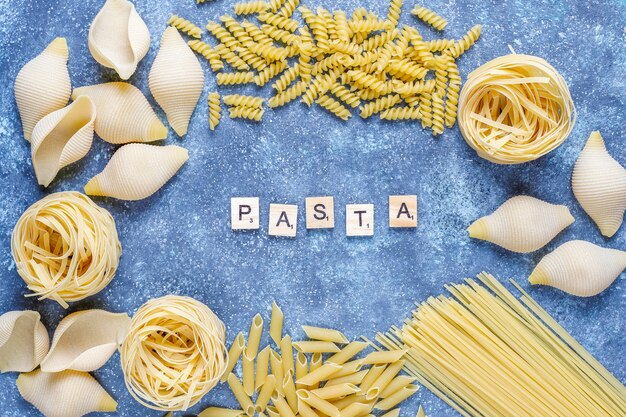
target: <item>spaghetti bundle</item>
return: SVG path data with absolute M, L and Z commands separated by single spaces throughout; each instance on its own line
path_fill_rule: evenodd
M 140 307 L 132 319 L 128 334 L 121 348 L 121 364 L 127 388 L 133 397 L 144 406 L 158 410 L 185 410 L 196 403 L 210 390 L 215 386 L 225 369 L 226 365 L 225 326 L 208 307 L 195 299 L 187 297 L 169 295 L 159 298 L 150 300 Z
M 121 248 L 114 220 L 108 211 L 96 205 L 89 197 L 77 192 L 60 192 L 51 194 L 32 205 L 22 214 L 13 231 L 11 240 L 12 254 L 19 274 L 32 292 L 29 296 L 36 296 L 41 299 L 50 298 L 67 308 L 69 302 L 81 300 L 102 290 L 111 280 L 115 274 L 121 254 Z
M 431 297 L 414 311 L 402 328 L 393 327 L 387 334 L 378 334 L 376 339 L 384 348 L 392 350 L 407 348 L 407 371 L 464 416 L 490 416 L 543 417 L 572 415 L 615 417 L 626 415 L 626 388 L 612 375 L 525 292 L 516 284 L 522 295 L 519 300 L 491 275 L 483 273 L 478 276 L 483 285 L 471 279 L 466 279 L 466 283 L 446 286 L 453 296 Z
M 511 54 L 490 61 L 473 71 L 469 76 L 460 94 L 458 109 L 458 121 L 461 132 L 467 143 L 483 158 L 498 164 L 517 164 L 534 160 L 557 148 L 568 136 L 575 122 L 576 112 L 566 82 L 556 69 L 544 60 L 534 56 Z

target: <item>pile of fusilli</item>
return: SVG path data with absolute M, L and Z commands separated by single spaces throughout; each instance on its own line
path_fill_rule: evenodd
M 455 123 L 461 79 L 455 60 L 475 43 L 481 32 L 481 25 L 473 26 L 461 40 L 438 39 L 426 41 L 415 27 L 398 25 L 403 0 L 391 0 L 387 16 L 383 19 L 363 8 L 356 9 L 350 18 L 341 10 L 331 12 L 320 7 L 315 11 L 299 5 L 299 0 L 273 0 L 269 2 L 256 1 L 235 4 L 235 13 L 247 17 L 241 21 L 227 15 L 220 17 L 221 23 L 209 22 L 206 28 L 219 43 L 215 46 L 196 40 L 189 41 L 190 47 L 206 58 L 217 77 L 218 85 L 238 85 L 251 83 L 262 86 L 273 80 L 274 95 L 267 100 L 268 106 L 273 108 L 282 106 L 298 98 L 309 106 L 316 103 L 345 121 L 352 116 L 352 109 L 359 108 L 361 117 L 366 118 L 376 114 L 387 120 L 420 120 L 423 128 L 431 128 L 434 135 L 442 134 L 444 127 L 452 127 Z M 447 21 L 435 13 L 423 7 L 416 7 L 412 13 L 419 19 L 438 30 L 445 28 Z M 261 107 L 234 106 L 230 112 L 231 116 L 260 120 L 263 114 Z M 304 25 L 292 17 L 297 7 L 300 12 Z M 212 126 L 216 126 L 216 111 L 212 111 Z M 256 16 L 258 25 L 247 19 Z M 215 110 L 215 96 L 212 105 Z

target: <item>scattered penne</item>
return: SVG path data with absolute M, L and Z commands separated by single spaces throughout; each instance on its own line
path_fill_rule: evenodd
M 299 351 L 305 353 L 334 353 L 340 351 L 339 347 L 334 343 L 330 342 L 318 341 L 301 341 L 293 343 L 293 346 Z
M 282 338 L 282 332 L 284 316 L 282 311 L 278 305 L 273 301 L 272 306 L 270 326 L 270 336 L 276 344 L 276 345 L 280 345 Z
M 320 341 L 331 342 L 333 343 L 344 344 L 348 343 L 348 340 L 344 334 L 337 330 L 325 328 L 310 326 L 302 326 L 303 330 L 309 339 Z
M 379 364 L 397 362 L 406 354 L 406 350 L 395 350 L 391 351 L 381 351 L 373 352 L 367 355 L 363 360 L 363 364 Z

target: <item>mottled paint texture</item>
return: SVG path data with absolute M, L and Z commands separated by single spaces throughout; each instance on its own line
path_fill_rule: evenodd
M 625 166 L 626 57 L 624 53 L 626 5 L 622 0 L 582 1 L 430 1 L 425 3 L 450 21 L 444 35 L 458 38 L 475 23 L 483 23 L 483 38 L 458 62 L 463 79 L 476 66 L 508 52 L 508 44 L 518 52 L 544 57 L 563 74 L 570 87 L 580 117 L 569 139 L 556 151 L 540 160 L 519 166 L 498 166 L 479 159 L 464 142 L 456 127 L 436 139 L 412 122 L 391 123 L 355 117 L 347 123 L 332 117 L 322 109 L 294 103 L 285 108 L 267 111 L 262 123 L 223 120 L 214 133 L 208 130 L 206 92 L 216 90 L 215 76 L 209 74 L 199 106 L 193 116 L 188 135 L 180 140 L 171 129 L 166 143 L 188 147 L 191 158 L 176 177 L 154 196 L 140 202 L 95 199 L 115 216 L 124 251 L 117 277 L 103 292 L 64 311 L 55 302 L 24 298 L 25 288 L 10 257 L 10 231 L 25 208 L 51 191 L 81 190 L 86 181 L 102 169 L 116 148 L 97 138 L 87 158 L 63 170 L 47 191 L 38 187 L 31 166 L 29 144 L 23 139 L 11 87 L 18 70 L 56 36 L 67 36 L 70 50 L 69 67 L 74 87 L 118 79 L 114 72 L 97 65 L 87 50 L 88 26 L 104 1 L 100 0 L 0 0 L 0 77 L 4 82 L 0 97 L 0 310 L 38 309 L 50 332 L 67 312 L 95 307 L 132 313 L 147 299 L 171 293 L 196 297 L 209 305 L 227 323 L 229 341 L 260 311 L 267 319 L 272 299 L 278 301 L 285 313 L 285 327 L 295 339 L 302 337 L 301 324 L 339 327 L 351 338 L 370 336 L 404 320 L 416 302 L 441 293 L 444 284 L 486 270 L 503 279 L 513 277 L 529 290 L 526 278 L 541 257 L 567 240 L 584 239 L 608 247 L 626 249 L 626 228 L 622 228 L 611 240 L 604 239 L 574 199 L 570 185 L 573 164 L 591 130 L 601 129 L 610 153 Z M 626 281 L 623 274 L 609 290 L 591 299 L 578 299 L 550 288 L 530 288 L 530 293 L 621 381 L 626 381 Z M 469 240 L 465 228 L 477 218 L 491 212 L 509 197 L 522 193 L 569 206 L 577 221 L 541 251 L 525 255 L 511 253 L 486 242 Z M 217 0 L 198 5 L 192 0 L 135 1 L 153 36 L 150 51 L 130 81 L 141 89 L 156 108 L 147 86 L 148 71 L 158 49 L 158 41 L 172 12 L 201 24 L 232 11 L 234 0 Z M 117 355 L 94 375 L 119 402 L 119 417 L 163 415 L 139 406 L 125 390 Z M 416 230 L 389 229 L 387 225 L 387 198 L 395 193 L 419 195 L 419 223 Z M 234 196 L 260 196 L 261 230 L 233 233 L 230 229 L 230 198 Z M 316 195 L 335 195 L 336 229 L 305 231 L 304 197 Z M 298 234 L 296 240 L 267 236 L 267 220 L 269 203 L 299 204 Z M 345 204 L 375 203 L 376 232 L 372 238 L 345 238 Z M 1 416 L 37 417 L 39 412 L 20 398 L 15 385 L 16 374 L 0 375 Z M 414 416 L 421 401 L 428 416 L 447 417 L 457 413 L 423 388 L 403 407 L 402 416 Z M 189 412 L 196 413 L 209 404 L 236 405 L 225 386 L 220 386 Z M 347 0 L 339 6 L 349 12 L 363 5 L 380 14 L 387 13 L 387 1 Z M 401 22 L 419 26 L 426 38 L 441 36 L 409 16 L 415 2 L 405 2 Z M 337 1 L 304 0 L 309 7 L 336 7 Z M 225 94 L 242 91 L 224 88 L 219 91 Z M 261 92 L 269 97 L 269 84 Z

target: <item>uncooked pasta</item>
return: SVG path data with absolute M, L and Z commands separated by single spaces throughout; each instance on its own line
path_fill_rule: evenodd
M 170 295 L 150 300 L 138 309 L 132 319 L 128 333 L 121 350 L 121 364 L 127 388 L 133 397 L 144 406 L 158 410 L 185 410 L 195 404 L 210 390 L 215 386 L 226 368 L 225 327 L 218 317 L 205 305 L 190 297 Z
M 513 282 L 522 295 L 519 299 L 488 273 L 478 275 L 478 281 L 466 278 L 465 283 L 446 286 L 452 296 L 431 297 L 417 308 L 401 329 L 393 326 L 387 334 L 378 334 L 376 339 L 384 348 L 392 350 L 407 348 L 405 370 L 464 416 L 507 416 L 526 417 L 595 416 L 616 417 L 626 415 L 626 388 L 612 375 L 521 288 Z
M 557 148 L 568 136 L 575 122 L 576 112 L 567 84 L 558 71 L 542 58 L 527 55 L 511 54 L 490 61 L 473 71 L 469 76 L 460 94 L 458 109 L 458 119 L 461 132 L 467 143 L 483 158 L 498 164 L 516 164 L 534 160 Z
M 13 231 L 11 241 L 12 253 L 18 272 L 32 293 L 26 296 L 35 296 L 41 299 L 51 298 L 67 309 L 69 302 L 81 300 L 102 290 L 114 277 L 121 254 L 121 248 L 114 220 L 108 211 L 98 206 L 88 197 L 80 193 L 72 191 L 51 194 L 32 205 L 22 214 Z

